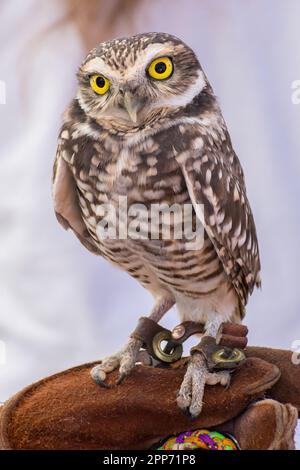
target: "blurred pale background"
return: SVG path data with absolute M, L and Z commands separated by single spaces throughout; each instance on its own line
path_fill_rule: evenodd
M 75 71 L 89 48 L 108 38 L 147 31 L 165 31 L 179 36 L 196 51 L 220 101 L 238 155 L 245 170 L 248 192 L 256 220 L 262 260 L 263 290 L 255 292 L 249 304 L 246 322 L 250 328 L 250 343 L 291 349 L 292 341 L 300 339 L 299 251 L 300 227 L 299 207 L 300 193 L 300 105 L 291 104 L 292 82 L 300 78 L 300 2 L 296 0 L 253 0 L 249 2 L 237 0 L 122 0 L 63 1 L 59 0 L 1 0 L 0 9 L 0 79 L 6 83 L 6 104 L 1 104 L 0 208 L 0 339 L 6 347 L 6 361 L 0 365 L 0 401 L 34 380 L 76 364 L 94 360 L 117 350 L 125 341 L 140 315 L 148 314 L 153 300 L 135 281 L 86 251 L 71 233 L 63 231 L 54 218 L 50 188 L 51 172 L 62 111 L 76 92 Z M 164 318 L 164 324 L 171 327 L 177 320 L 175 311 Z

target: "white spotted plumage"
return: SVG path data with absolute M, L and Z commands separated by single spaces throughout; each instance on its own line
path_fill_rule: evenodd
M 178 39 L 164 33 L 149 33 L 102 44 L 91 51 L 78 72 L 79 86 L 77 96 L 66 112 L 60 136 L 54 172 L 54 202 L 59 221 L 66 227 L 70 227 L 86 247 L 95 253 L 101 255 L 137 279 L 157 300 L 168 299 L 177 304 L 181 317 L 209 324 L 223 320 L 241 321 L 246 303 L 255 285 L 260 285 L 260 264 L 255 225 L 246 193 L 243 171 L 234 150 L 222 115 L 210 85 L 193 51 Z M 194 208 L 193 217 L 203 221 L 205 232 L 204 244 L 200 250 L 190 251 L 186 249 L 186 239 L 100 239 L 96 229 L 102 217 L 100 207 L 103 202 L 111 202 L 116 208 L 119 196 L 126 196 L 129 205 L 143 202 L 147 206 L 160 203 L 179 204 L 192 203 Z M 174 71 L 168 80 L 154 81 L 147 76 L 148 62 L 161 56 L 172 57 Z M 91 73 L 105 74 L 111 81 L 111 89 L 105 97 L 96 96 L 90 88 L 88 77 Z M 126 109 L 125 93 L 129 93 L 137 108 L 137 122 L 131 121 Z M 165 312 L 158 308 L 153 315 L 157 321 Z M 143 223 L 141 231 L 148 233 L 147 224 Z

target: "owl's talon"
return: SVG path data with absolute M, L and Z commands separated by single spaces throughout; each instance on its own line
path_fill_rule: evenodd
M 120 385 L 124 380 L 126 378 L 127 374 L 123 373 L 121 373 L 121 375 L 120 373 L 116 382 L 116 385 Z
M 103 388 L 110 389 L 111 387 L 111 385 L 105 382 L 99 375 L 100 371 L 101 372 L 105 374 L 103 370 L 101 370 L 99 365 L 94 367 L 93 367 L 90 373 L 91 375 L 91 376 L 96 384 L 101 386 Z
M 195 419 L 195 417 L 191 414 L 189 406 L 182 408 L 180 408 L 182 412 L 183 415 L 187 417 L 187 418 L 191 420 Z

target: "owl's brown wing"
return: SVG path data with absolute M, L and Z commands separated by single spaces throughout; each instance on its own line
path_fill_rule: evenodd
M 67 162 L 63 158 L 62 154 L 64 150 L 59 144 L 53 169 L 52 190 L 54 205 L 56 216 L 61 225 L 66 229 L 71 228 L 83 245 L 93 253 L 97 253 L 97 249 L 92 238 L 88 232 L 83 220 L 81 214 L 78 198 L 76 183 Z
M 206 231 L 214 246 L 228 277 L 233 284 L 244 306 L 247 302 L 248 297 L 252 292 L 255 285 L 260 287 L 260 263 L 258 245 L 255 225 L 251 209 L 246 194 L 243 173 L 237 157 L 233 150 L 226 156 L 222 155 L 219 149 L 208 149 L 204 146 L 198 155 L 193 152 L 182 159 L 178 154 L 178 162 L 181 167 L 195 212 L 203 224 Z

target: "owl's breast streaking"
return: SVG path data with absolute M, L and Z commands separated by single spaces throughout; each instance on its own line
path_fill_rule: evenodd
M 104 204 L 111 204 L 117 209 L 121 198 L 126 198 L 128 208 L 137 204 L 143 204 L 150 212 L 151 204 L 183 204 L 189 201 L 189 196 L 183 176 L 175 156 L 178 152 L 178 146 L 179 138 L 170 138 L 172 133 L 170 129 L 147 136 L 135 144 L 120 141 L 103 139 L 100 134 L 97 140 L 89 135 L 78 134 L 76 124 L 74 132 L 64 129 L 61 133 L 61 145 L 65 148 L 64 156 L 72 171 L 76 181 L 82 216 L 89 230 L 95 239 L 101 244 L 101 240 L 98 240 L 95 230 L 102 217 L 100 207 Z

